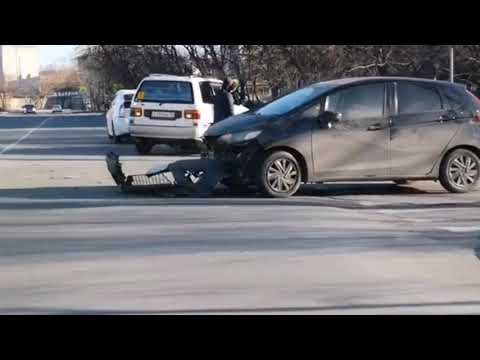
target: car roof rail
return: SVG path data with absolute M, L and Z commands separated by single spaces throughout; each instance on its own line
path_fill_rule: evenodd
M 164 76 L 181 77 L 188 77 L 192 78 L 195 77 L 199 77 L 192 74 L 188 75 L 177 75 L 173 74 L 157 73 L 152 73 L 148 75 L 151 76 Z

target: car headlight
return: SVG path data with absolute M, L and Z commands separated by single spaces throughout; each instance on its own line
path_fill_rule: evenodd
M 257 130 L 255 131 L 248 131 L 235 133 L 231 133 L 225 134 L 220 137 L 218 141 L 220 143 L 237 143 L 251 140 L 257 137 L 261 132 L 261 130 Z

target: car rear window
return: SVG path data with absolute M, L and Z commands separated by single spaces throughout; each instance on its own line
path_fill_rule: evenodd
M 471 94 L 466 94 L 469 93 L 466 89 L 459 86 L 446 86 L 444 85 L 439 87 L 441 89 L 444 102 L 444 109 L 448 110 L 452 110 L 460 113 L 471 110 L 472 104 Z
M 176 103 L 193 104 L 193 92 L 191 83 L 184 81 L 167 81 L 149 80 L 143 82 L 136 94 L 135 101 L 147 102 L 170 103 Z
M 217 93 L 221 91 L 222 85 L 222 83 L 210 82 L 201 82 L 200 84 L 200 88 L 202 96 L 202 101 L 205 103 L 209 104 L 213 104 L 214 102 L 214 98 Z

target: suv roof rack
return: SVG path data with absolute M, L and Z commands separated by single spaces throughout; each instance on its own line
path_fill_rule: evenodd
M 152 73 L 148 75 L 151 76 L 168 76 L 185 77 L 194 77 L 194 75 L 176 75 L 172 74 L 156 73 Z

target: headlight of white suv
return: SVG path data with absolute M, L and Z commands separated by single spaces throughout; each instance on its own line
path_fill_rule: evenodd
M 220 143 L 227 143 L 227 144 L 243 142 L 246 141 L 251 140 L 257 137 L 263 131 L 259 130 L 255 130 L 257 131 L 247 131 L 235 133 L 231 133 L 225 134 L 220 137 L 218 141 Z

